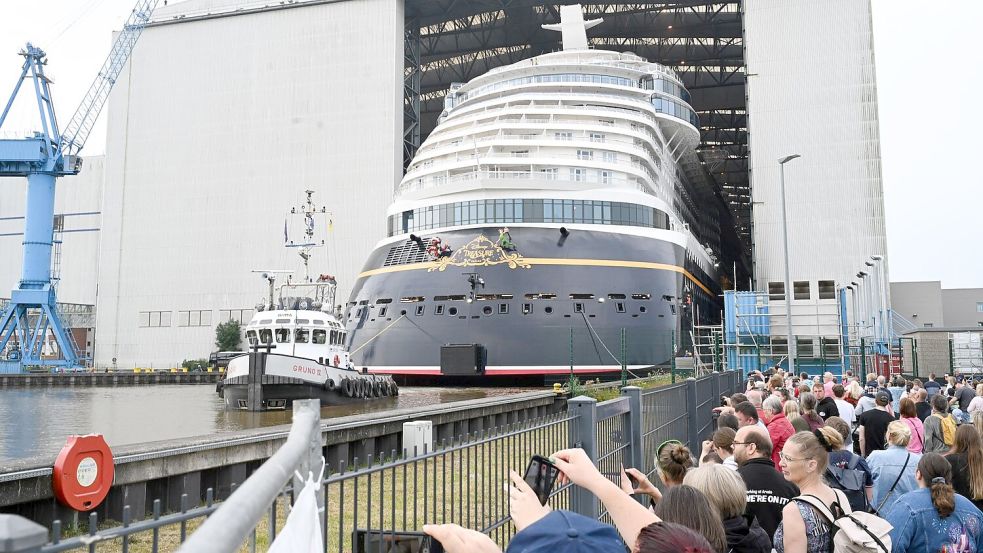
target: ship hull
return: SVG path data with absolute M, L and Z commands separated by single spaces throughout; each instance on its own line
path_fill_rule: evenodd
M 662 231 L 667 240 L 636 232 L 608 232 L 570 225 L 566 237 L 556 228 L 533 227 L 511 228 L 514 250 L 497 247 L 498 229 L 489 227 L 442 231 L 439 237 L 453 249 L 449 257 L 437 259 L 411 251 L 423 249 L 410 241 L 383 244 L 373 252 L 355 286 L 345 311 L 353 364 L 372 373 L 391 374 L 398 382 L 487 383 L 536 383 L 565 380 L 572 372 L 584 378 L 620 376 L 622 363 L 635 373 L 659 366 L 668 366 L 675 353 L 685 353 L 687 340 L 684 332 L 702 310 L 704 321 L 715 312 L 716 286 L 711 276 L 691 265 L 685 247 L 671 240 L 670 231 Z M 466 344 L 480 345 L 481 359 L 472 374 L 461 374 L 441 362 L 443 345 Z M 472 288 L 468 273 L 476 273 L 485 283 Z
M 223 399 L 227 409 L 237 409 L 259 411 L 285 409 L 290 408 L 294 400 L 319 399 L 322 406 L 356 403 L 398 395 L 398 389 L 388 379 L 359 373 L 355 370 L 328 365 L 307 358 L 271 353 L 257 357 L 255 371 L 251 370 L 249 354 L 231 359 L 225 377 L 216 390 Z M 251 387 L 253 396 L 251 402 L 250 393 Z

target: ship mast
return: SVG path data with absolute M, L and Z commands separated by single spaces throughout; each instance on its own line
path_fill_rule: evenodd
M 298 254 L 304 262 L 304 282 L 309 283 L 313 282 L 310 276 L 309 267 L 309 262 L 312 257 L 311 253 L 314 248 L 326 246 L 324 238 L 318 238 L 316 229 L 318 216 L 325 219 L 329 215 L 325 206 L 316 206 L 313 200 L 313 190 L 305 190 L 307 200 L 298 207 L 292 207 L 290 211 L 291 215 L 303 217 L 303 230 L 299 241 L 290 240 L 287 229 L 286 220 L 284 226 L 284 233 L 285 247 L 299 249 Z M 328 219 L 326 224 L 330 228 L 332 220 Z

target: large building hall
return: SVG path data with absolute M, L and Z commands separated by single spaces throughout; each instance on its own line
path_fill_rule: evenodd
M 58 206 L 64 227 L 60 302 L 95 306 L 89 335 L 95 366 L 175 366 L 185 359 L 207 357 L 214 348 L 216 324 L 231 319 L 247 322 L 266 290 L 254 269 L 300 269 L 300 260 L 283 246 L 284 215 L 312 189 L 330 213 L 332 231 L 312 266 L 338 277 L 340 303 L 344 303 L 367 256 L 386 233 L 386 209 L 408 162 L 436 124 L 449 88 L 504 65 L 561 49 L 560 34 L 541 27 L 558 22 L 560 4 L 528 0 L 173 0 L 157 9 L 110 98 L 105 159 L 89 160 L 81 176 L 60 182 Z M 689 90 L 702 138 L 697 161 L 684 167 L 688 177 L 707 183 L 696 207 L 721 270 L 721 287 L 764 290 L 783 280 L 779 158 L 801 155 L 786 165 L 791 280 L 795 282 L 794 312 L 820 313 L 831 300 L 825 287 L 846 285 L 866 258 L 886 253 L 870 1 L 808 0 L 663 1 L 659 2 L 581 2 L 585 19 L 604 19 L 587 32 L 590 48 L 629 52 L 673 68 Z M 0 264 L 0 299 L 19 280 L 24 185 L 0 185 L 0 255 L 12 262 Z

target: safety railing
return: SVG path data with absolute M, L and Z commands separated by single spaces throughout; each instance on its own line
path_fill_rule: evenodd
M 368 535 L 401 531 L 417 531 L 425 524 L 455 523 L 482 531 L 504 548 L 513 535 L 506 486 L 510 469 L 522 474 L 532 455 L 546 455 L 570 447 L 582 447 L 608 478 L 617 483 L 623 467 L 634 467 L 650 475 L 654 471 L 657 446 L 668 439 L 677 439 L 694 447 L 712 431 L 712 411 L 719 397 L 737 389 L 739 375 L 729 371 L 650 390 L 630 386 L 621 389 L 621 396 L 601 403 L 583 396 L 568 400 L 567 411 L 529 421 L 467 433 L 441 441 L 432 449 L 395 450 L 326 466 L 318 498 L 324 552 L 339 553 L 361 550 L 359 540 Z M 210 489 L 202 506 L 199 498 L 182 497 L 180 513 L 161 514 L 160 501 L 156 501 L 152 520 L 131 521 L 125 508 L 123 525 L 102 529 L 95 514 L 90 515 L 88 531 L 64 539 L 59 523 L 49 530 L 21 517 L 0 514 L 0 528 L 17 534 L 0 541 L 0 553 L 50 553 L 75 550 L 102 551 L 131 551 L 230 552 L 246 545 L 249 551 L 265 550 L 283 528 L 293 490 L 303 487 L 296 475 L 320 472 L 323 448 L 317 401 L 296 401 L 291 431 L 280 449 L 222 503 L 215 503 Z M 553 508 L 567 509 L 608 522 L 609 517 L 590 492 L 568 484 L 553 490 L 550 503 Z

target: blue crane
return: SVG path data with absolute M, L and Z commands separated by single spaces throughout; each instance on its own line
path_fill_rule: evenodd
M 11 343 L 16 345 L 16 356 L 22 366 L 78 367 L 81 361 L 78 348 L 58 315 L 56 293 L 52 280 L 52 250 L 54 242 L 54 214 L 55 184 L 58 177 L 78 174 L 83 163 L 79 155 L 116 81 L 159 0 L 139 0 L 117 37 L 102 67 L 64 131 L 60 133 L 50 90 L 51 80 L 43 73 L 47 61 L 45 52 L 29 42 L 20 53 L 24 58 L 22 72 L 0 118 L 0 130 L 24 82 L 33 85 L 42 129 L 24 139 L 0 139 L 0 177 L 27 177 L 27 194 L 23 246 L 23 271 L 18 287 L 12 291 L 10 302 L 0 316 L 0 353 Z M 49 328 L 57 343 L 58 355 L 43 355 Z

